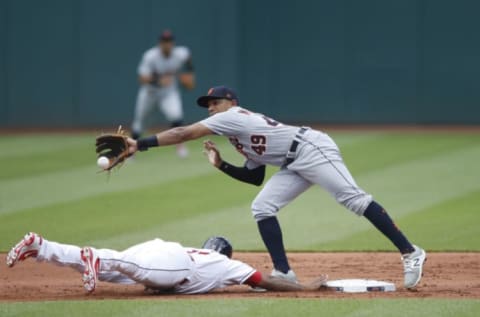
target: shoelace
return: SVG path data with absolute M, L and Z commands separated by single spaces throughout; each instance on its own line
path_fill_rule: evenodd
M 404 266 L 404 272 L 413 272 L 415 268 L 414 267 L 414 263 L 413 259 L 406 257 L 402 257 L 403 262 Z

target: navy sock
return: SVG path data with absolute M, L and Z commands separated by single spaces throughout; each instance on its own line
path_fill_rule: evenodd
M 183 125 L 183 120 L 175 120 L 177 121 L 172 121 L 170 125 L 171 129 L 172 128 L 178 127 Z
M 380 205 L 374 201 L 372 201 L 365 211 L 364 216 L 380 231 L 395 245 L 402 254 L 410 253 L 414 251 L 414 248 L 404 235 L 398 228 L 381 205 Z
M 273 263 L 276 270 L 286 273 L 290 270 L 284 247 L 283 242 L 282 232 L 278 221 L 276 217 L 270 217 L 257 222 L 260 233 L 263 240 L 270 254 Z
M 131 137 L 135 140 L 139 139 L 141 135 L 141 133 L 136 131 L 133 131 L 131 135 Z

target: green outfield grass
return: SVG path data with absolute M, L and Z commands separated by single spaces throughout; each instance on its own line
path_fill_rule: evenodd
M 202 153 L 201 141 L 189 142 L 190 156 L 183 161 L 177 158 L 173 147 L 153 149 L 140 154 L 110 175 L 97 172 L 93 133 L 63 135 L 51 134 L 11 136 L 0 136 L 0 233 L 0 251 L 6 251 L 28 231 L 37 231 L 49 239 L 75 244 L 114 248 L 121 248 L 155 237 L 178 241 L 190 246 L 200 246 L 209 235 L 220 234 L 229 237 L 236 250 L 265 250 L 250 212 L 250 204 L 260 188 L 230 179 L 209 165 Z M 480 203 L 480 133 L 427 133 L 331 132 L 331 136 L 336 140 L 348 165 L 358 184 L 373 195 L 387 210 L 411 240 L 430 251 L 480 251 L 479 207 Z M 232 315 L 287 315 L 302 311 L 302 316 L 323 315 L 385 316 L 386 311 L 390 316 L 476 316 L 480 312 L 479 301 L 449 300 L 225 300 L 212 302 L 193 298 L 192 300 L 72 302 L 13 304 L 0 304 L 0 316 L 27 315 L 60 315 L 99 311 L 109 315 L 175 316 L 186 316 L 193 309 L 200 311 L 202 316 Z M 391 244 L 364 219 L 354 215 L 339 205 L 320 188 L 314 187 L 280 212 L 286 247 L 291 251 L 331 251 L 394 250 Z M 241 165 L 242 159 L 223 138 L 214 137 L 227 161 Z M 268 168 L 268 174 L 275 172 L 276 168 Z
M 6 305 L 0 305 L 0 313 L 2 317 L 17 316 L 47 316 L 51 317 L 62 316 L 78 317 L 91 316 L 159 316 L 178 317 L 197 316 L 208 317 L 223 316 L 236 317 L 244 316 L 283 317 L 300 316 L 304 317 L 333 316 L 366 316 L 373 317 L 378 316 L 401 317 L 408 316 L 443 317 L 451 316 L 460 317 L 477 317 L 480 310 L 480 301 L 474 300 L 444 300 L 422 299 L 396 300 L 378 299 L 374 300 L 362 299 L 353 300 L 341 299 L 322 300 L 302 299 L 254 299 L 232 300 L 224 299 L 216 301 L 192 298 L 179 300 L 117 301 L 108 300 L 104 301 L 71 301 L 36 303 L 17 303 Z

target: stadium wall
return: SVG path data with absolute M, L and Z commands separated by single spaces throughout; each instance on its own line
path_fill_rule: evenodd
M 396 1 L 372 0 L 357 1 L 351 0 L 327 1 L 304 0 L 288 2 L 243 0 L 161 0 L 43 0 L 2 0 L 0 7 L 0 127 L 66 127 L 130 125 L 138 86 L 136 68 L 143 52 L 155 44 L 158 33 L 165 28 L 173 29 L 179 45 L 187 45 L 193 52 L 198 84 L 195 90 L 183 94 L 187 122 L 192 122 L 205 116 L 204 110 L 194 105 L 195 98 L 213 85 L 226 84 L 236 88 L 243 104 L 257 111 L 267 113 L 283 121 L 328 123 L 480 124 L 480 90 L 476 88 L 480 72 L 480 43 L 478 39 L 480 2 L 464 0 L 455 1 L 409 0 Z M 151 121 L 164 122 L 163 116 L 154 113 Z

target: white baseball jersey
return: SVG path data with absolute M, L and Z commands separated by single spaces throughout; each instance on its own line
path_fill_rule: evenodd
M 202 249 L 186 248 L 177 243 L 164 241 L 160 239 L 155 239 L 132 246 L 124 251 L 118 251 L 107 249 L 93 249 L 100 260 L 99 275 L 99 280 L 124 284 L 138 283 L 153 288 L 181 294 L 187 294 L 204 293 L 216 288 L 220 288 L 236 284 L 242 284 L 254 274 L 257 270 L 242 262 L 231 259 L 215 251 Z M 59 265 L 72 267 L 82 274 L 85 268 L 80 256 L 81 249 L 77 246 L 58 243 L 44 239 L 37 257 L 37 261 L 47 261 Z
M 223 288 L 227 286 L 243 284 L 246 281 L 257 271 L 250 266 L 240 261 L 230 259 L 224 255 L 212 250 L 187 248 L 186 250 L 192 258 L 194 263 L 194 271 L 187 278 L 187 282 L 176 285 L 173 289 L 173 293 L 191 294 L 208 292 L 213 289 Z
M 168 57 L 164 56 L 161 50 L 157 45 L 144 53 L 143 57 L 138 67 L 138 74 L 142 76 L 148 76 L 154 73 L 161 75 L 176 75 L 190 57 L 190 52 L 187 47 L 179 46 L 174 47 Z M 172 85 L 167 87 L 157 88 L 162 90 L 171 89 L 177 89 L 178 85 L 176 77 L 175 78 Z

